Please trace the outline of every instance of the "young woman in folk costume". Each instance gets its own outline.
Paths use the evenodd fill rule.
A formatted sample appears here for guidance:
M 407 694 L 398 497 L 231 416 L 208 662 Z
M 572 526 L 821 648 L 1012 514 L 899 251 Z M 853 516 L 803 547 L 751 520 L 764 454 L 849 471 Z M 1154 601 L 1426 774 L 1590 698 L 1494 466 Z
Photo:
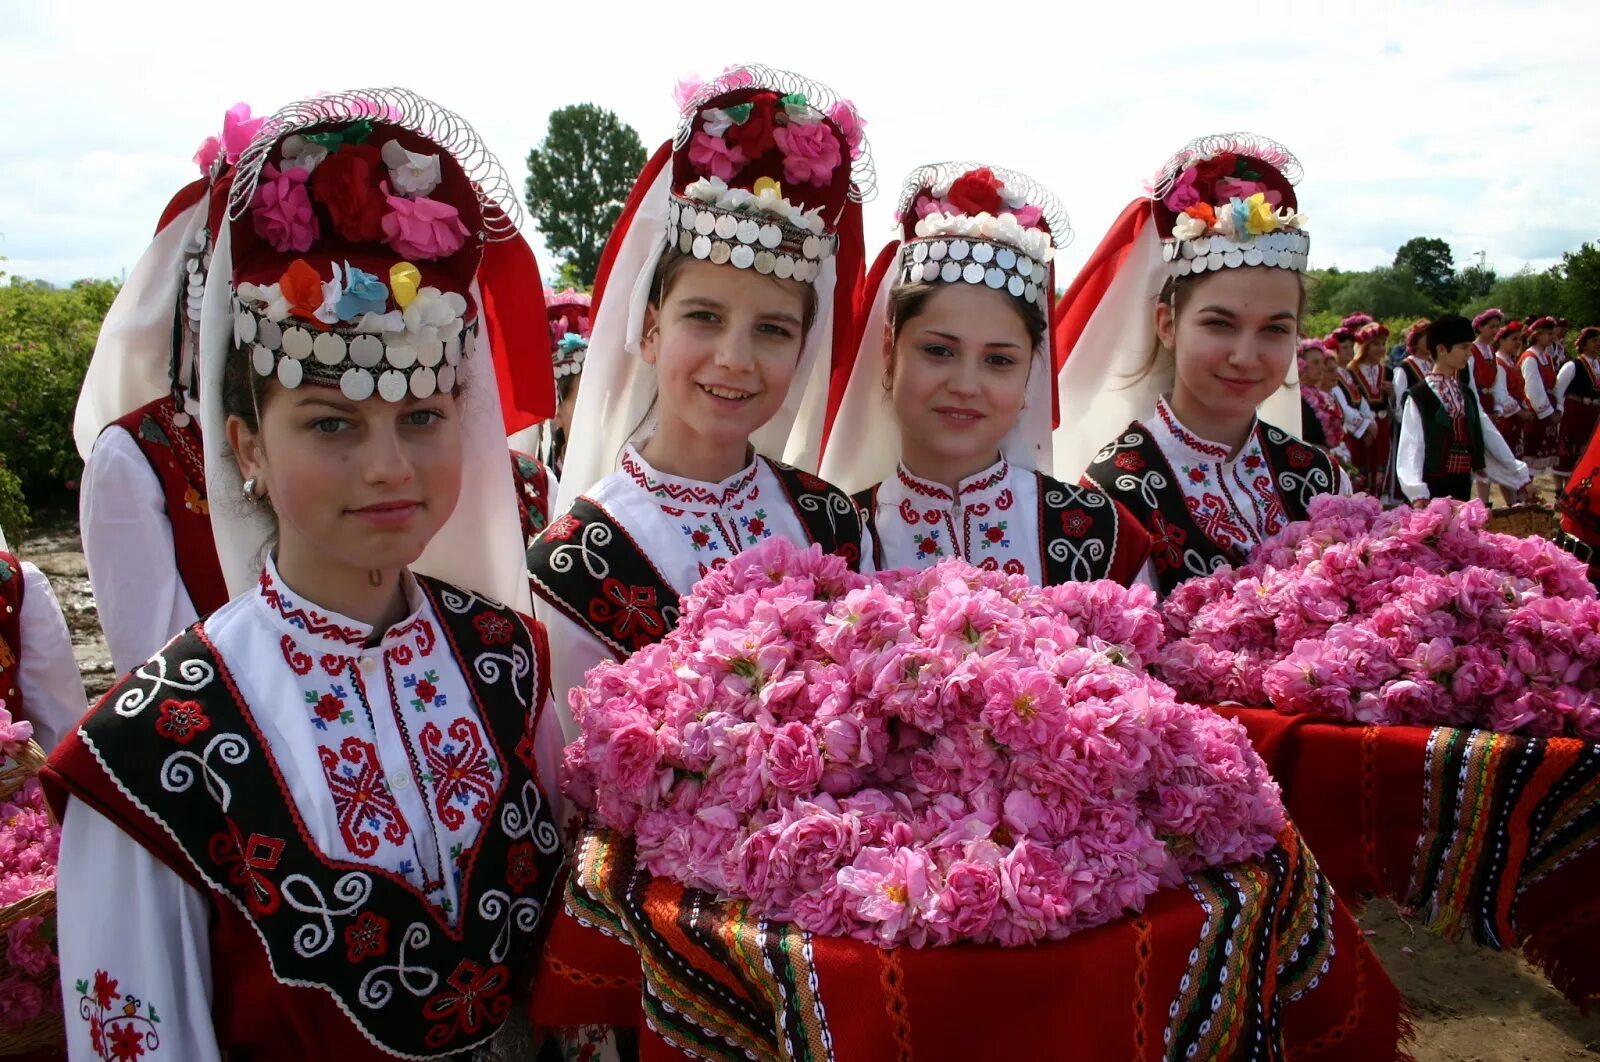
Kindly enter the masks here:
M 1354 336 L 1353 354 L 1337 366 L 1335 394 L 1346 414 L 1347 440 L 1361 490 L 1382 498 L 1389 488 L 1389 468 L 1392 445 L 1392 411 L 1389 398 L 1393 388 L 1385 366 L 1389 332 L 1381 323 L 1374 321 L 1363 326 Z
M 200 325 L 204 434 L 220 561 L 234 598 L 120 681 L 55 753 L 43 778 L 63 825 L 58 893 L 62 975 L 71 1058 L 441 1058 L 489 1040 L 510 1012 L 562 861 L 555 780 L 562 739 L 549 703 L 543 630 L 498 600 L 527 601 L 492 342 L 509 324 L 488 328 L 481 297 L 488 278 L 525 259 L 500 247 L 516 230 L 511 184 L 462 118 L 400 89 L 303 100 L 268 119 L 213 197 L 214 250 Z
M 213 236 L 207 222 L 208 194 L 214 183 L 225 178 L 262 122 L 241 102 L 227 112 L 220 135 L 208 138 L 194 157 L 203 175 L 177 192 L 163 211 L 154 239 L 126 280 L 105 317 L 75 412 L 74 436 L 85 465 L 80 492 L 80 527 L 97 609 L 115 669 L 122 673 L 142 662 L 180 631 L 226 602 L 228 595 L 212 538 L 199 412 L 197 334 Z
M 1589 326 L 1581 330 L 1576 341 L 1576 354 L 1559 368 L 1554 394 L 1555 402 L 1562 410 L 1559 433 L 1559 452 L 1555 470 L 1558 489 L 1563 488 L 1577 462 L 1585 451 L 1600 419 L 1600 328 Z
M 1467 372 L 1480 409 L 1486 413 L 1515 454 L 1522 435 L 1516 418 L 1520 406 L 1508 386 L 1508 368 L 1515 372 L 1514 360 L 1509 366 L 1497 357 L 1496 336 L 1506 321 L 1500 309 L 1488 309 L 1477 315 L 1471 322 L 1474 338 L 1469 356 Z M 1487 505 L 1491 500 L 1490 482 L 1486 474 L 1474 473 L 1474 481 L 1477 497 Z M 1507 505 L 1513 504 L 1516 498 L 1503 486 L 1502 495 Z
M 558 294 L 546 289 L 544 293 L 558 414 L 549 422 L 511 437 L 513 469 L 517 485 L 526 548 L 549 523 L 559 484 L 560 458 L 569 430 L 589 327 L 589 295 L 569 288 Z
M 1403 401 L 1397 463 L 1397 480 L 1408 501 L 1420 503 L 1438 495 L 1470 500 L 1474 475 L 1484 474 L 1512 493 L 1521 490 L 1531 478 L 1527 466 L 1518 460 L 1479 403 L 1476 391 L 1464 378 L 1474 334 L 1469 320 L 1448 314 L 1430 324 L 1425 341 L 1432 355 L 1424 386 L 1411 388 Z
M 1344 466 L 1350 464 L 1349 425 L 1370 430 L 1372 419 L 1370 411 L 1364 403 L 1352 409 L 1342 391 L 1336 372 L 1336 362 L 1320 341 L 1306 340 L 1301 343 L 1297 362 L 1302 403 L 1302 432 L 1305 440 L 1326 450 Z
M 1062 373 L 1063 427 L 1056 435 L 1057 468 L 1086 464 L 1085 480 L 1130 508 L 1151 532 L 1156 570 L 1163 591 L 1226 564 L 1241 563 L 1258 542 L 1305 515 L 1312 496 L 1350 490 L 1347 476 L 1332 457 L 1279 425 L 1299 425 L 1299 389 L 1284 384 L 1295 360 L 1308 243 L 1292 187 L 1300 167 L 1283 147 L 1258 137 L 1228 136 L 1197 139 L 1167 163 L 1154 184 L 1153 198 L 1136 202 L 1112 230 L 1063 302 L 1062 317 L 1079 321 Z M 1101 261 L 1123 264 L 1105 281 L 1094 279 Z
M 555 696 L 570 738 L 575 735 L 565 696 L 593 665 L 656 642 L 676 623 L 679 599 L 709 569 L 774 535 L 860 559 L 861 523 L 848 496 L 811 475 L 780 463 L 813 365 L 828 362 L 834 335 L 849 332 L 850 302 L 861 272 L 859 201 L 871 170 L 853 105 L 796 75 L 757 67 L 738 67 L 684 95 L 677 139 L 659 150 L 641 175 L 606 250 L 597 287 L 597 310 L 561 478 L 559 516 L 528 551 L 528 565 L 540 615 L 550 629 Z
M 1523 457 L 1536 475 L 1554 469 L 1559 448 L 1560 405 L 1554 394 L 1559 368 L 1552 345 L 1553 317 L 1539 317 L 1526 326 L 1528 344 L 1517 360 L 1522 381 L 1524 402 L 1532 416 L 1525 426 Z
M 12 722 L 29 722 L 33 739 L 48 753 L 78 722 L 87 708 L 82 678 L 75 661 L 70 633 L 49 580 L 34 564 L 22 561 L 10 551 L 0 528 L 0 708 L 9 713 Z
M 1049 328 L 1054 252 L 1071 233 L 1055 198 L 1020 173 L 970 164 L 948 163 L 921 167 L 908 178 L 899 206 L 901 235 L 880 254 L 864 290 L 860 338 L 843 392 L 832 405 L 820 473 L 851 490 L 866 518 L 878 568 L 925 567 L 957 555 L 978 566 L 1023 575 L 1040 585 L 1108 578 L 1127 585 L 1140 577 L 1147 582 L 1148 535 L 1128 511 L 1097 490 L 1062 483 L 1049 475 L 1055 399 Z
M 1551 345 L 1555 361 L 1558 366 L 1565 364 L 1569 356 L 1568 345 L 1565 340 L 1571 323 L 1567 318 L 1560 316 L 1554 316 L 1553 323 Z

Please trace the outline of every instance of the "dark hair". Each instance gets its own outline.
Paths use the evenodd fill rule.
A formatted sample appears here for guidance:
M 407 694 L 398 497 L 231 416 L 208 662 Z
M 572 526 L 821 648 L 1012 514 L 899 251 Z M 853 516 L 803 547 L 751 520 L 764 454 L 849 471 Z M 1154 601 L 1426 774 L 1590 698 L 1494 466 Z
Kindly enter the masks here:
M 234 347 L 227 352 L 222 379 L 221 402 L 225 416 L 238 416 L 253 433 L 260 433 L 259 410 L 268 397 L 268 381 L 275 381 L 275 377 L 263 377 L 253 370 L 249 348 Z
M 1430 357 L 1441 347 L 1449 348 L 1461 343 L 1467 343 L 1474 340 L 1476 334 L 1467 318 L 1458 315 L 1446 314 L 1437 318 L 1427 327 L 1426 336 L 1427 352 Z
M 893 287 L 889 297 L 889 322 L 893 339 L 898 340 L 902 328 L 924 312 L 933 294 L 948 286 L 942 282 L 919 281 Z M 1046 313 L 1039 302 L 1030 303 L 1005 291 L 1008 302 L 1021 319 L 1028 333 L 1031 347 L 1037 348 L 1045 336 L 1047 324 Z
M 658 310 L 671 291 L 686 264 L 701 260 L 690 254 L 684 253 L 675 245 L 669 244 L 657 262 L 652 279 L 649 303 Z M 809 332 L 817 315 L 817 291 L 813 284 L 795 280 L 801 291 L 803 304 L 802 313 L 802 340 Z M 751 271 L 751 275 L 764 276 L 775 283 L 782 284 L 782 278 L 768 274 L 762 274 Z
M 1157 298 L 1157 304 L 1165 303 L 1171 306 L 1174 319 L 1185 309 L 1198 283 L 1214 273 L 1191 273 L 1181 276 L 1169 276 L 1161 288 Z M 1153 341 L 1151 348 L 1139 370 L 1130 377 L 1128 386 L 1141 382 L 1153 373 L 1164 354 L 1171 354 L 1157 336 Z M 1299 289 L 1299 303 L 1297 309 L 1297 317 L 1301 318 L 1305 316 L 1308 298 L 1305 275 L 1295 272 Z

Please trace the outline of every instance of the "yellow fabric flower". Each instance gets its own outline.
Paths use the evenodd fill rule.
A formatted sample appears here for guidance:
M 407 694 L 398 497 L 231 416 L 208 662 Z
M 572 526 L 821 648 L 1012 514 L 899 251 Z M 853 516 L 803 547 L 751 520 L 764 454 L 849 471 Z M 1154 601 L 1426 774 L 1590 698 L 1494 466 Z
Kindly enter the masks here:
M 1264 193 L 1254 193 L 1247 201 L 1248 213 L 1247 225 L 1249 233 L 1257 235 L 1276 231 L 1278 221 L 1274 208 L 1266 202 Z

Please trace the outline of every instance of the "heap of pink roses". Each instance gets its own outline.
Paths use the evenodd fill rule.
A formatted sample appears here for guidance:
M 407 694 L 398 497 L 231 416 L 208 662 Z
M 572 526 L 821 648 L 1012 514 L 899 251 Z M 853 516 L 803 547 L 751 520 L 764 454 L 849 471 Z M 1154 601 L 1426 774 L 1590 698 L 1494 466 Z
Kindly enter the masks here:
M 8 906 L 54 888 L 60 833 L 51 820 L 37 779 L 30 779 L 8 799 L 0 800 L 0 1033 L 16 1033 L 41 1015 L 61 1009 L 53 916 L 3 919 Z M 31 738 L 32 724 L 24 720 L 15 720 L 0 699 L 0 763 L 17 754 Z
M 1326 497 L 1312 501 L 1309 520 L 1292 524 L 1259 547 L 1248 564 L 1178 586 L 1163 605 L 1171 639 L 1157 661 L 1158 672 L 1188 699 L 1273 706 L 1286 713 L 1310 713 L 1369 724 L 1472 726 L 1504 732 L 1600 738 L 1600 605 L 1582 563 L 1543 538 L 1522 539 L 1483 531 L 1488 512 L 1481 503 L 1437 499 L 1424 508 L 1384 510 L 1372 497 Z
M 1169 689 L 1142 670 L 1163 637 L 1152 591 L 1102 582 L 1042 588 L 952 559 L 927 570 L 858 576 L 838 558 L 773 539 L 705 577 L 684 601 L 681 623 L 664 641 L 593 670 L 571 701 L 583 735 L 566 750 L 565 790 L 601 824 L 632 836 L 648 871 L 752 904 L 755 913 L 823 934 L 912 947 L 966 941 L 1019 945 L 1061 937 L 1141 908 L 1147 895 L 1197 869 L 1252 858 L 1270 849 L 1285 823 L 1280 794 L 1238 726 L 1208 711 L 1176 703 Z

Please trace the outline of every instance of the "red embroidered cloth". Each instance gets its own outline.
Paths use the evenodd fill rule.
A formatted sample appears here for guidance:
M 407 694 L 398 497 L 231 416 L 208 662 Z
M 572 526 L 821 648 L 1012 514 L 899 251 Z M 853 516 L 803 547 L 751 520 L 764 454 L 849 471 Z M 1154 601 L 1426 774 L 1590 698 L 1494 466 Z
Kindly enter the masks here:
M 529 1013 L 543 1026 L 620 1025 L 640 1029 L 641 1058 L 891 1060 L 1063 1057 L 1094 1059 L 1233 1058 L 1390 1059 L 1405 1028 L 1397 992 L 1293 830 L 1263 859 L 1200 874 L 1152 897 L 1141 914 L 1048 944 L 1028 948 L 968 947 L 886 950 L 849 939 L 825 938 L 754 918 L 742 903 L 725 902 L 639 870 L 630 842 L 603 831 L 585 833 L 565 903 L 546 942 Z
M 1405 726 L 1369 727 L 1255 708 L 1223 706 L 1216 710 L 1241 722 L 1282 789 L 1290 814 L 1340 895 L 1389 897 L 1446 935 L 1470 934 L 1475 941 L 1496 948 L 1520 948 L 1570 1000 L 1584 1007 L 1600 996 L 1600 787 L 1600 745 L 1567 738 L 1539 739 L 1472 730 Z

